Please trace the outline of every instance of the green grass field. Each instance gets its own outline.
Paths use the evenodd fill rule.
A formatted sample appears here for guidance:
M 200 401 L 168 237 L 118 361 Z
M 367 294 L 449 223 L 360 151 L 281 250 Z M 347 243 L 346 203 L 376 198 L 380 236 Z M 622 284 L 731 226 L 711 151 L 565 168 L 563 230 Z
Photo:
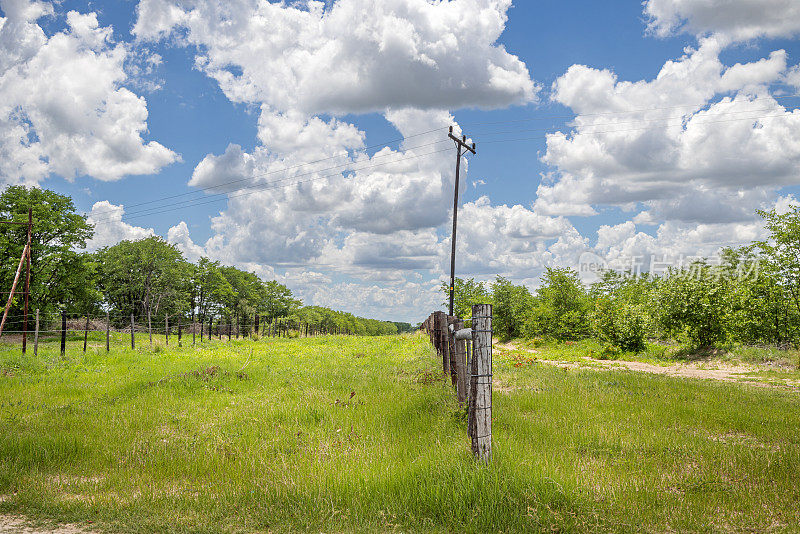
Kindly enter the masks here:
M 0 514 L 22 514 L 34 520 L 68 522 L 113 532 L 393 531 L 796 531 L 800 522 L 800 394 L 792 391 L 590 368 L 566 370 L 533 361 L 517 368 L 499 358 L 495 361 L 494 460 L 486 467 L 471 458 L 463 413 L 448 382 L 441 379 L 435 355 L 423 335 L 376 338 L 326 338 L 217 342 L 204 346 L 151 350 L 144 337 L 137 340 L 137 350 L 92 348 L 83 356 L 76 339 L 62 360 L 56 342 L 43 344 L 38 358 L 20 356 L 17 346 L 0 345 Z

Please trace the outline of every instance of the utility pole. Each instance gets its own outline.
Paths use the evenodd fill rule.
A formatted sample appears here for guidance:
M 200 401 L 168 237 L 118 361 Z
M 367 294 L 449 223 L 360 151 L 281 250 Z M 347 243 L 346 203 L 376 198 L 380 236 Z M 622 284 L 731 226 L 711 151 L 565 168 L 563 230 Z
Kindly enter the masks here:
M 25 354 L 26 348 L 28 325 L 28 313 L 29 301 L 30 279 L 31 257 L 32 225 L 33 227 L 32 213 L 32 207 L 29 207 L 28 214 L 27 241 L 26 270 L 26 278 L 24 304 L 23 329 L 22 348 L 22 353 Z
M 470 152 L 474 155 L 476 154 L 476 147 L 475 142 L 468 146 L 466 134 L 460 139 L 453 134 L 453 127 L 450 125 L 448 137 L 456 143 L 457 150 L 457 154 L 455 176 L 454 201 L 453 216 L 453 225 L 451 239 L 451 252 L 450 275 L 449 298 L 449 315 L 454 316 L 454 290 L 455 268 L 456 238 L 457 222 L 460 169 L 460 164 L 463 153 Z

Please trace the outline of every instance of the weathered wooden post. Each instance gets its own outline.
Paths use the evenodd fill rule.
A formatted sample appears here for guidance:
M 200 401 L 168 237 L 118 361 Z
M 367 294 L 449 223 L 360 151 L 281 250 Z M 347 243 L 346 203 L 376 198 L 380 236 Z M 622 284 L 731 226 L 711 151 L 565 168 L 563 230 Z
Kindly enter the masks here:
M 439 349 L 443 364 L 443 372 L 445 376 L 449 376 L 451 373 L 449 349 L 449 342 L 448 319 L 445 312 L 437 312 L 439 317 L 438 326 L 439 326 L 438 337 Z
M 106 324 L 106 347 L 107 353 L 110 352 L 110 313 L 111 312 L 107 311 Z
M 196 318 L 195 311 L 193 308 L 192 313 L 192 345 L 195 346 L 196 344 Z M 201 326 L 201 331 L 202 329 L 202 324 Z
M 433 319 L 433 345 L 438 355 L 441 359 L 440 336 L 440 312 L 434 312 Z M 443 372 L 446 372 L 445 368 L 443 362 Z
M 254 334 L 257 335 L 259 334 L 259 326 L 260 318 L 259 314 L 256 314 L 254 318 Z M 250 336 L 253 337 L 255 336 Z
M 87 312 L 84 334 L 83 352 L 85 355 L 87 348 L 88 335 L 89 325 L 89 315 Z
M 177 324 L 178 330 L 178 347 L 181 347 L 182 330 L 181 327 L 181 316 L 179 313 L 178 318 L 178 326 Z
M 62 316 L 61 337 L 60 352 L 62 356 L 65 355 L 66 345 L 66 312 L 62 310 Z
M 232 323 L 230 319 L 228 322 L 228 330 L 227 335 L 229 343 L 231 341 L 232 329 Z
M 463 406 L 467 398 L 468 387 L 466 359 L 466 341 L 462 339 L 457 341 L 454 334 L 463 328 L 463 321 L 457 318 L 454 324 L 454 333 L 453 337 L 455 350 L 455 363 L 456 383 L 457 397 L 459 404 Z
M 131 314 L 130 320 L 131 336 L 131 349 L 134 350 L 135 348 L 135 329 L 134 314 Z
M 492 402 L 492 306 L 488 304 L 473 305 L 472 312 L 473 353 L 470 381 L 469 411 L 468 422 L 472 444 L 473 454 L 482 461 L 487 462 L 491 459 L 491 444 L 492 432 L 491 428 Z
M 34 343 L 34 356 L 38 356 L 38 346 L 39 324 L 39 310 L 37 307 L 36 312 L 35 326 Z

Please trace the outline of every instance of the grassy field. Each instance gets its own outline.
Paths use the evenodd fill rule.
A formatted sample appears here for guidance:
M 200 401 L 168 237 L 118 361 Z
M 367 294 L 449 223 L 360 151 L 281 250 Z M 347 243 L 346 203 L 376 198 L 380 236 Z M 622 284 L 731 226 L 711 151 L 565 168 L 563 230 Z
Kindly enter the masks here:
M 566 370 L 532 361 L 518 367 L 499 357 L 495 362 L 494 459 L 488 468 L 471 460 L 464 418 L 449 384 L 440 379 L 435 355 L 424 337 L 415 335 L 378 338 L 327 338 L 218 342 L 199 348 L 150 349 L 143 337 L 135 350 L 116 349 L 109 355 L 93 347 L 84 357 L 74 340 L 63 360 L 55 343 L 40 347 L 40 357 L 20 357 L 17 347 L 0 345 L 0 513 L 24 515 L 35 520 L 70 522 L 113 532 L 391 531 L 797 531 L 800 519 L 800 394 L 791 391 L 589 368 Z

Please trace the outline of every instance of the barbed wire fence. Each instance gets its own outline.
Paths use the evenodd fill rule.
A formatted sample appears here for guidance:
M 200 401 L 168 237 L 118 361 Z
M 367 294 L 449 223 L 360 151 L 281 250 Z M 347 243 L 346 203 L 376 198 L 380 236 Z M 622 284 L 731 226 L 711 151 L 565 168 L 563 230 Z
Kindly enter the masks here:
M 137 318 L 135 314 L 107 313 L 103 315 L 81 314 L 70 314 L 54 312 L 43 314 L 37 309 L 33 314 L 35 319 L 32 329 L 4 330 L 2 342 L 13 345 L 22 342 L 23 336 L 32 337 L 34 345 L 34 355 L 38 355 L 39 342 L 61 341 L 61 353 L 65 354 L 68 348 L 68 342 L 83 341 L 83 353 L 90 349 L 103 349 L 108 352 L 114 347 L 129 347 L 135 350 L 137 341 L 149 347 L 174 344 L 180 347 L 215 341 L 231 341 L 235 339 L 253 339 L 289 337 L 311 337 L 327 335 L 353 335 L 349 329 L 334 325 L 318 324 L 293 320 L 285 317 L 273 318 L 260 314 L 233 319 L 217 315 L 199 318 L 194 313 L 189 317 L 181 315 L 167 316 L 155 323 L 147 318 Z M 22 321 L 24 314 L 8 315 L 10 323 Z
M 472 305 L 471 328 L 464 328 L 464 321 L 440 311 L 432 313 L 422 324 L 422 328 L 428 335 L 441 360 L 443 374 L 451 379 L 459 404 L 467 408 L 467 431 L 472 443 L 472 453 L 481 461 L 487 462 L 491 459 L 492 435 L 492 305 L 488 304 Z

